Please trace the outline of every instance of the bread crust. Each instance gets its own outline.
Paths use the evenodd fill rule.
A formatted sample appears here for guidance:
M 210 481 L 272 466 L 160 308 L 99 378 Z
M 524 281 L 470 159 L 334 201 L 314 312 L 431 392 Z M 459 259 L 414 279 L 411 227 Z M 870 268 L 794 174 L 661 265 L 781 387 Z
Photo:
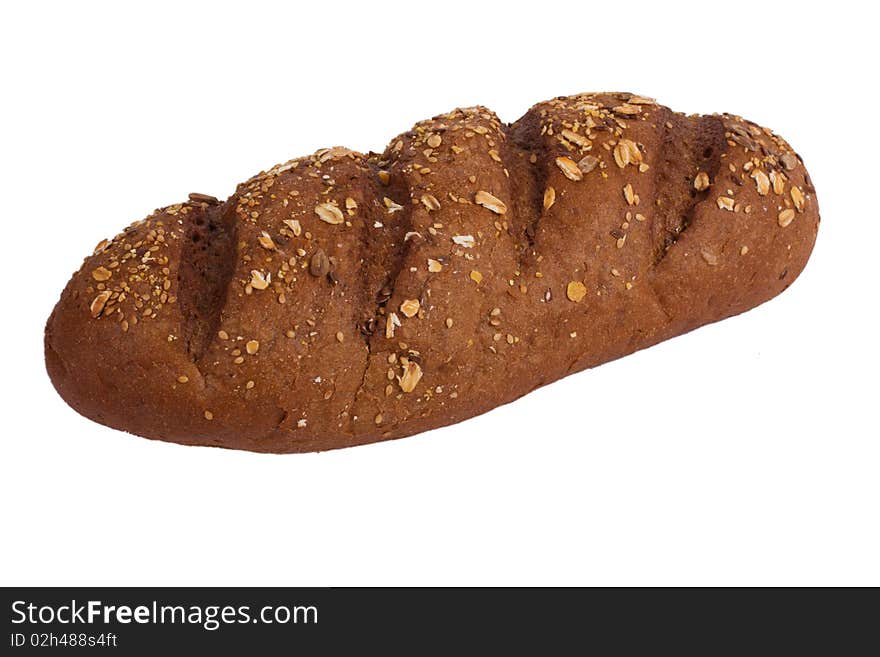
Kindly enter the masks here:
M 510 126 L 483 107 L 460 109 L 423 121 L 391 141 L 384 154 L 363 154 L 337 147 L 279 165 L 246 181 L 224 202 L 201 195 L 157 211 L 96 248 L 69 282 L 45 327 L 46 368 L 58 392 L 76 411 L 102 424 L 153 439 L 279 453 L 333 449 L 406 436 L 473 417 L 560 378 L 755 307 L 788 287 L 804 268 L 815 241 L 820 216 L 814 189 L 800 158 L 780 136 L 734 115 L 686 116 L 628 92 L 559 97 L 536 105 Z

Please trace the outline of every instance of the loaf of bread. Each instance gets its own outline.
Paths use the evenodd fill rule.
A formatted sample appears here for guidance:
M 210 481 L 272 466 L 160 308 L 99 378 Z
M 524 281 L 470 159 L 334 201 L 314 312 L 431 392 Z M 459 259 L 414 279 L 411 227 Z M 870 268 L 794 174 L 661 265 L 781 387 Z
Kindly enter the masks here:
M 98 245 L 67 285 L 45 328 L 47 370 L 60 395 L 78 412 L 102 424 L 153 439 L 267 452 L 301 452 L 345 447 L 409 435 L 470 418 L 560 378 L 755 307 L 788 287 L 803 269 L 815 241 L 819 219 L 815 191 L 799 156 L 774 132 L 733 115 L 687 116 L 630 93 L 600 93 L 557 98 L 537 105 L 509 126 L 484 107 L 458 109 L 423 122 L 391 141 L 385 153 L 366 155 L 336 146 L 280 165 L 249 179 L 224 203 L 202 193 L 158 211 Z

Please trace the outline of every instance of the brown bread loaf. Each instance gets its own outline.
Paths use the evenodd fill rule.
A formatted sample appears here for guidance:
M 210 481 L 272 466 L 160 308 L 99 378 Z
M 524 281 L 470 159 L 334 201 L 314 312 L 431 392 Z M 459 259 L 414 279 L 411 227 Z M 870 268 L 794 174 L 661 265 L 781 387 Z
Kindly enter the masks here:
M 803 269 L 815 241 L 819 218 L 815 192 L 801 161 L 784 139 L 734 115 L 686 116 L 633 94 L 607 93 L 559 98 L 539 104 L 510 126 L 483 107 L 459 109 L 423 122 L 396 138 L 382 155 L 332 148 L 279 165 L 247 181 L 225 202 L 201 195 L 160 210 L 99 245 L 68 284 L 48 321 L 45 337 L 46 367 L 59 393 L 77 412 L 106 425 L 153 439 L 270 452 L 298 452 L 338 448 L 404 436 L 470 418 L 558 379 L 757 306 L 787 288 Z

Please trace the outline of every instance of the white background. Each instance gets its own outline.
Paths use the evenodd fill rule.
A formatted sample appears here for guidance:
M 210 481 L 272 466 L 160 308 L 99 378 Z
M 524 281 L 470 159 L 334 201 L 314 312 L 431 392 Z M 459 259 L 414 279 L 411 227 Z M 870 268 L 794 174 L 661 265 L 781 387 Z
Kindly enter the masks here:
M 0 15 L 0 125 L 3 187 L 2 434 L 0 441 L 0 583 L 7 585 L 720 584 L 880 584 L 880 450 L 877 409 L 878 212 L 876 38 L 861 3 L 505 3 L 497 5 L 442 3 L 241 3 L 238 10 L 215 3 L 4 3 Z M 597 90 L 632 90 L 685 112 L 733 111 L 780 131 L 804 157 L 816 186 L 823 219 L 814 255 L 801 278 L 785 294 L 757 309 L 597 369 L 570 377 L 477 419 L 410 439 L 322 454 L 274 456 L 156 443 L 109 430 L 76 415 L 54 392 L 43 366 L 42 327 L 68 278 L 99 239 L 194 190 L 226 197 L 239 181 L 282 160 L 335 144 L 376 151 L 416 121 L 461 105 L 485 104 L 511 122 L 535 102 L 558 95 Z

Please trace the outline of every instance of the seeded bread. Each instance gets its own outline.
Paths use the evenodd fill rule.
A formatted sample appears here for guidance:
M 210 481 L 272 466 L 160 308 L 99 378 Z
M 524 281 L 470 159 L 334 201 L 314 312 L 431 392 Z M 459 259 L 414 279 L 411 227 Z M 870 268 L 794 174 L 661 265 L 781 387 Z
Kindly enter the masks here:
M 385 153 L 364 155 L 338 146 L 279 165 L 248 180 L 225 202 L 200 194 L 158 211 L 98 245 L 66 287 L 45 328 L 47 370 L 60 395 L 78 412 L 103 424 L 153 439 L 267 452 L 301 452 L 344 447 L 405 436 L 467 419 L 558 379 L 754 307 L 786 289 L 802 271 L 814 244 L 819 220 L 815 191 L 801 161 L 782 137 L 733 115 L 686 116 L 633 94 L 609 93 L 562 97 L 536 105 L 518 121 L 507 126 L 485 107 L 459 109 L 423 122 L 391 141 Z

